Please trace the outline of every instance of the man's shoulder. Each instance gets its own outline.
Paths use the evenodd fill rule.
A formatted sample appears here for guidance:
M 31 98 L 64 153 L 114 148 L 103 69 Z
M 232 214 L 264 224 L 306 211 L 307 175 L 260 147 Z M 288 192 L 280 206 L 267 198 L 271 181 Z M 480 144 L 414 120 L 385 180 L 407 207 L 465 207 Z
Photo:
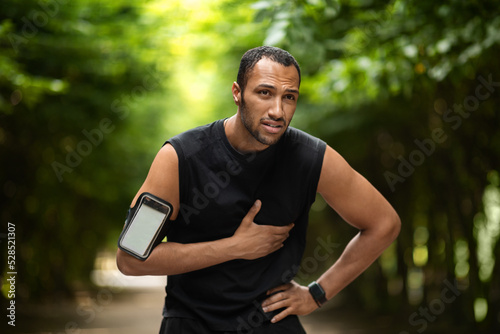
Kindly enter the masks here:
M 188 156 L 202 149 L 208 145 L 211 145 L 211 143 L 219 138 L 218 134 L 217 125 L 223 120 L 217 120 L 217 121 L 204 125 L 193 128 L 180 133 L 172 137 L 164 143 L 170 143 L 178 152 L 181 148 L 184 154 Z
M 285 140 L 285 144 L 292 147 L 295 147 L 322 152 L 326 149 L 326 144 L 323 140 L 304 131 L 290 126 L 287 130 Z
M 218 120 L 211 123 L 199 126 L 182 132 L 172 137 L 171 139 L 178 138 L 183 140 L 188 139 L 195 139 L 201 137 L 213 136 L 217 125 L 221 120 Z

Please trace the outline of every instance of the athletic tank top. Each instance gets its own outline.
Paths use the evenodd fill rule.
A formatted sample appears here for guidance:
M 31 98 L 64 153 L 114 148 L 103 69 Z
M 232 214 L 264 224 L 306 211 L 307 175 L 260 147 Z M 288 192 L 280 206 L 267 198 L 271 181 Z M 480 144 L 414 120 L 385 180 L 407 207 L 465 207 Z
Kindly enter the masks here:
M 280 225 L 295 224 L 282 248 L 264 257 L 254 260 L 233 260 L 204 269 L 168 277 L 163 315 L 167 317 L 181 317 L 203 320 L 212 330 L 229 331 L 239 330 L 250 323 L 258 325 L 259 319 L 270 319 L 272 314 L 264 314 L 260 306 L 270 288 L 289 282 L 297 273 L 305 246 L 309 211 L 315 197 L 326 145 L 323 141 L 290 126 L 278 142 L 263 151 L 244 155 L 236 151 L 230 144 L 225 134 L 223 119 L 213 123 L 187 131 L 168 140 L 177 152 L 179 163 L 180 209 L 177 219 L 171 223 L 167 235 L 168 241 L 187 243 L 210 241 L 232 236 L 257 198 L 262 201 L 261 209 L 254 220 L 257 224 Z

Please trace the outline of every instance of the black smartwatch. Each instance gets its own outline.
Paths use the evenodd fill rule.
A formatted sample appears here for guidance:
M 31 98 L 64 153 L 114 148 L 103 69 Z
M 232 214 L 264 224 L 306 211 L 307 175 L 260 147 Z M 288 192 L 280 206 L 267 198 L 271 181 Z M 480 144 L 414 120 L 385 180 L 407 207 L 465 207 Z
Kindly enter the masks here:
M 325 291 L 323 289 L 320 284 L 315 281 L 308 285 L 309 291 L 315 301 L 318 305 L 320 307 L 325 303 L 327 302 Z

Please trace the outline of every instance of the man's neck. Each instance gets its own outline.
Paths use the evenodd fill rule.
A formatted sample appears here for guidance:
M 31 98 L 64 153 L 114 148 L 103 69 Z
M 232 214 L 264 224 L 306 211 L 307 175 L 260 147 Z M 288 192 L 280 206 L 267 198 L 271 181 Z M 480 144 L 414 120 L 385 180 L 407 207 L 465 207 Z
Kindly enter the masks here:
M 262 151 L 269 147 L 269 145 L 265 145 L 257 141 L 248 131 L 243 124 L 241 120 L 241 116 L 237 113 L 224 121 L 224 127 L 226 136 L 229 142 L 233 148 L 237 151 L 242 154 L 247 154 Z

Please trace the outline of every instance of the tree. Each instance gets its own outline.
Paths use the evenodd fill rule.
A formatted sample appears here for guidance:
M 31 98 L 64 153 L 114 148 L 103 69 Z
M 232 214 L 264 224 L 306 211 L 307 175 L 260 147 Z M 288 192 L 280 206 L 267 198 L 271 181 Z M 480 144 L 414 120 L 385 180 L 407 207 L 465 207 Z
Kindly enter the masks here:
M 231 84 L 236 78 L 237 67 L 242 51 L 259 44 L 264 32 L 252 21 L 246 6 L 231 0 L 199 4 L 196 8 L 179 1 L 155 1 L 139 3 L 124 0 L 114 2 L 49 0 L 45 1 L 5 1 L 0 21 L 0 154 L 5 164 L 0 176 L 2 206 L 0 212 L 3 227 L 9 222 L 17 226 L 17 299 L 32 301 L 60 296 L 71 296 L 74 290 L 90 287 L 89 279 L 97 252 L 103 249 L 115 250 L 128 206 L 144 179 L 156 153 L 166 139 L 184 130 L 228 115 L 234 107 L 231 98 Z M 4 278 L 8 271 L 6 257 L 2 255 L 0 266 Z M 5 299 L 7 284 L 3 284 Z
M 71 294 L 73 288 L 87 284 L 95 253 L 106 240 L 110 231 L 121 229 L 119 217 L 123 217 L 132 195 L 131 180 L 144 177 L 136 171 L 147 170 L 151 156 L 143 151 L 153 138 L 138 138 L 133 126 L 137 124 L 154 132 L 161 110 L 141 110 L 137 104 L 149 103 L 146 97 L 161 90 L 166 73 L 156 68 L 157 64 L 151 54 L 155 44 L 147 34 L 154 22 L 144 23 L 145 14 L 140 9 L 129 6 L 128 1 L 117 1 L 103 6 L 100 1 L 50 1 L 4 1 L 0 22 L 0 66 L 2 74 L 0 78 L 0 153 L 4 162 L 0 178 L 2 207 L 1 211 L 2 227 L 9 222 L 16 225 L 16 246 L 17 296 L 20 300 Z M 2 261 L 2 273 L 9 271 Z
M 494 106 L 498 103 L 500 82 L 498 61 L 500 21 L 498 17 L 498 7 L 494 1 L 469 2 L 451 1 L 444 3 L 428 1 L 298 1 L 258 1 L 253 5 L 258 11 L 256 18 L 269 26 L 266 42 L 289 50 L 296 55 L 304 71 L 303 98 L 303 116 L 297 118 L 305 128 L 325 139 L 390 199 L 402 217 L 403 229 L 395 248 L 388 251 L 375 266 L 348 289 L 351 298 L 380 309 L 391 306 L 410 316 L 417 306 L 428 307 L 439 295 L 445 284 L 457 281 L 461 294 L 439 318 L 466 324 L 471 328 L 498 329 L 498 263 L 496 256 L 499 246 L 498 215 L 491 213 L 498 211 L 498 175 L 500 140 L 497 130 L 500 120 Z M 424 324 L 420 326 L 409 320 L 412 330 L 423 330 Z

